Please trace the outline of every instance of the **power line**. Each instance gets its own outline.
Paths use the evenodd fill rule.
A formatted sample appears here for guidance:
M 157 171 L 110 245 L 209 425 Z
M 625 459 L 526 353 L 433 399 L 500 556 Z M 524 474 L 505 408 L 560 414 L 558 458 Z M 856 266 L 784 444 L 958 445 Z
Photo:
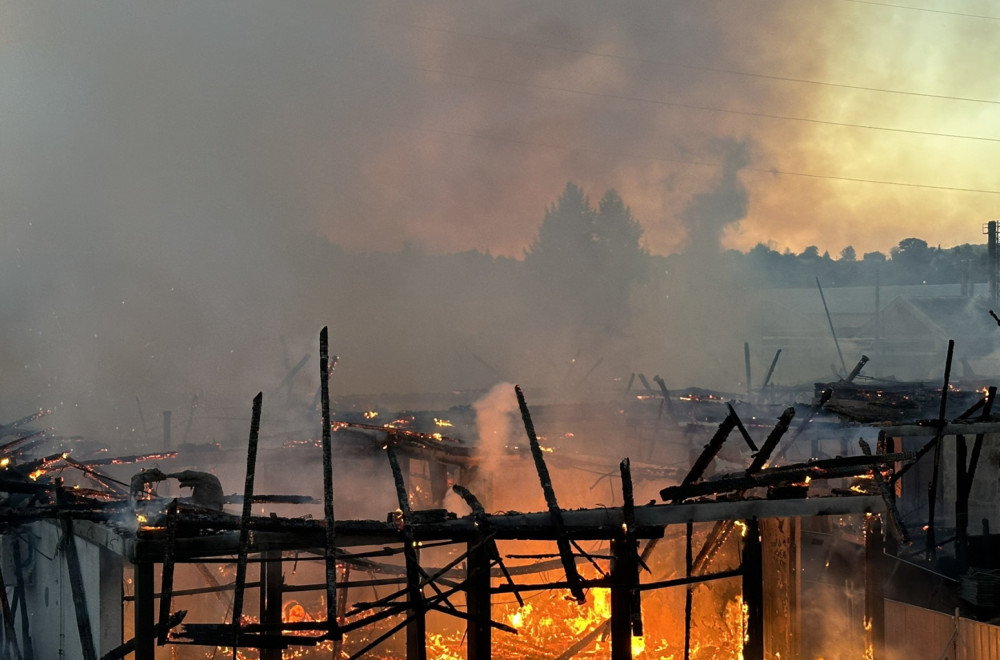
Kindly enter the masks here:
M 822 125 L 917 135 L 989 142 L 1000 142 L 1000 138 L 962 134 L 957 134 L 882 126 L 851 123 L 750 111 L 744 111 L 640 97 L 614 94 L 523 82 L 478 75 L 455 73 L 416 65 L 392 64 L 396 66 L 438 75 L 548 91 L 553 91 L 590 97 L 642 103 L 707 112 L 712 112 L 777 120 L 801 122 Z
M 451 129 L 433 128 L 396 122 L 379 122 L 387 125 L 419 132 L 448 135 L 525 146 L 538 147 L 569 152 L 598 155 L 608 157 L 634 159 L 713 168 L 717 169 L 723 167 L 721 164 L 684 159 L 671 158 L 563 145 L 462 131 Z M 772 175 L 787 176 L 871 184 L 944 191 L 996 195 L 1000 195 L 1000 190 L 959 187 L 865 178 L 830 175 L 755 167 L 743 167 L 742 170 Z
M 377 22 L 409 28 L 458 36 L 559 51 L 621 61 L 699 71 L 704 71 L 744 77 L 854 90 L 943 100 L 1000 105 L 1000 100 L 923 92 L 907 90 L 842 83 L 716 67 L 662 61 L 638 57 L 551 44 L 545 44 L 512 38 L 424 25 L 404 23 L 382 19 L 367 19 Z M 915 8 L 863 0 L 844 0 L 846 1 L 910 9 Z M 983 16 L 979 18 L 997 19 L 997 17 Z M 975 16 L 970 14 L 956 14 L 964 16 Z M 941 11 L 938 13 L 955 13 Z
M 860 4 L 864 4 L 889 7 L 893 8 L 932 13 L 951 15 L 972 18 L 992 20 L 1000 20 L 1000 16 L 982 15 L 943 10 L 902 5 L 871 0 L 846 0 L 844 1 Z

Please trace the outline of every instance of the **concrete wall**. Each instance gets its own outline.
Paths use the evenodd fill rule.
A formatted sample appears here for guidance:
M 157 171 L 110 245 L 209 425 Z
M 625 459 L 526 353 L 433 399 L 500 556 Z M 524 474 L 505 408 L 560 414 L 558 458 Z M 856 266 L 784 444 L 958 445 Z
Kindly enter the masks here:
M 65 532 L 60 524 L 44 521 L 19 528 L 16 532 L 4 535 L 0 544 L 3 571 L 14 615 L 18 646 L 23 651 L 29 643 L 35 658 L 80 658 L 84 656 L 63 536 Z M 96 654 L 99 658 L 122 643 L 122 583 L 124 560 L 116 546 L 115 538 L 94 524 L 76 522 L 74 526 L 73 541 L 79 561 L 83 594 Z M 21 565 L 15 565 L 15 556 L 20 553 Z M 23 590 L 23 600 L 18 593 L 18 584 Z

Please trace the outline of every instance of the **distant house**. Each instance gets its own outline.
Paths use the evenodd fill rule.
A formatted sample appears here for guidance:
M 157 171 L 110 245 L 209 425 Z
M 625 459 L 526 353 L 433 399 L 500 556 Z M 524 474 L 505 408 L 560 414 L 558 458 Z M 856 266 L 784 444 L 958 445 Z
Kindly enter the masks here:
M 970 378 L 977 374 L 1000 375 L 1000 328 L 990 314 L 990 304 L 986 296 L 962 294 L 963 286 L 956 284 L 877 287 L 824 287 L 822 298 L 818 289 L 776 289 L 757 292 L 756 326 L 748 341 L 757 349 L 757 362 L 764 365 L 778 348 L 783 349 L 773 382 L 784 384 L 830 379 L 852 369 L 863 354 L 871 359 L 862 373 L 866 376 L 915 380 L 939 380 L 943 373 L 949 340 L 955 340 L 953 378 Z M 973 292 L 986 294 L 986 286 L 980 285 Z

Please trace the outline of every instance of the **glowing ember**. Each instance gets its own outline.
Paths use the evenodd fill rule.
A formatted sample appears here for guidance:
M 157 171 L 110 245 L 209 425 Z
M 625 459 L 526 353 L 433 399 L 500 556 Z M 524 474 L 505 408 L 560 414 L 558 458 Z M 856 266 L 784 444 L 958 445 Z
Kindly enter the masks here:
M 452 427 L 453 423 L 448 420 L 434 418 L 434 422 L 436 426 L 443 427 Z

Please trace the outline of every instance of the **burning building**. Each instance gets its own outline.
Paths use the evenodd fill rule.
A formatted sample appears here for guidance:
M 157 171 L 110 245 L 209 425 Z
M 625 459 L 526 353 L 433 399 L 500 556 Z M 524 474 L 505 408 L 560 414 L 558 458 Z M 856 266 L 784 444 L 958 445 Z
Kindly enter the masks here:
M 669 392 L 663 383 L 616 393 L 617 405 L 532 404 L 520 387 L 504 386 L 509 402 L 492 411 L 509 424 L 492 453 L 477 419 L 490 417 L 486 408 L 462 407 L 390 414 L 364 406 L 331 411 L 326 333 L 321 336 L 320 434 L 261 443 L 262 395 L 252 403 L 249 440 L 241 451 L 189 447 L 113 459 L 76 460 L 71 451 L 35 456 L 48 440 L 19 422 L 6 426 L 3 446 L 2 635 L 5 658 L 203 658 L 223 649 L 237 657 L 570 658 L 855 658 L 938 657 L 945 647 L 969 651 L 1000 633 L 985 621 L 1000 611 L 994 592 L 994 535 L 971 533 L 969 519 L 989 520 L 997 449 L 990 444 L 1000 425 L 991 414 L 996 388 L 975 393 L 966 411 L 952 415 L 946 400 L 954 388 L 946 381 L 938 391 L 941 415 L 928 421 L 901 414 L 885 421 L 860 423 L 823 410 L 844 382 L 809 404 L 780 408 L 749 405 L 708 391 Z M 275 465 L 294 469 L 299 494 L 261 494 L 259 479 Z M 601 453 L 602 440 L 614 428 L 637 436 L 634 459 Z M 229 495 L 222 456 L 244 459 L 242 493 Z M 219 475 L 183 467 L 197 459 L 215 465 Z M 362 481 L 378 498 L 358 497 Z M 919 634 L 905 631 L 911 621 L 922 621 Z M 157 466 L 137 472 L 137 463 L 149 461 Z M 847 452 L 844 433 L 855 437 Z

